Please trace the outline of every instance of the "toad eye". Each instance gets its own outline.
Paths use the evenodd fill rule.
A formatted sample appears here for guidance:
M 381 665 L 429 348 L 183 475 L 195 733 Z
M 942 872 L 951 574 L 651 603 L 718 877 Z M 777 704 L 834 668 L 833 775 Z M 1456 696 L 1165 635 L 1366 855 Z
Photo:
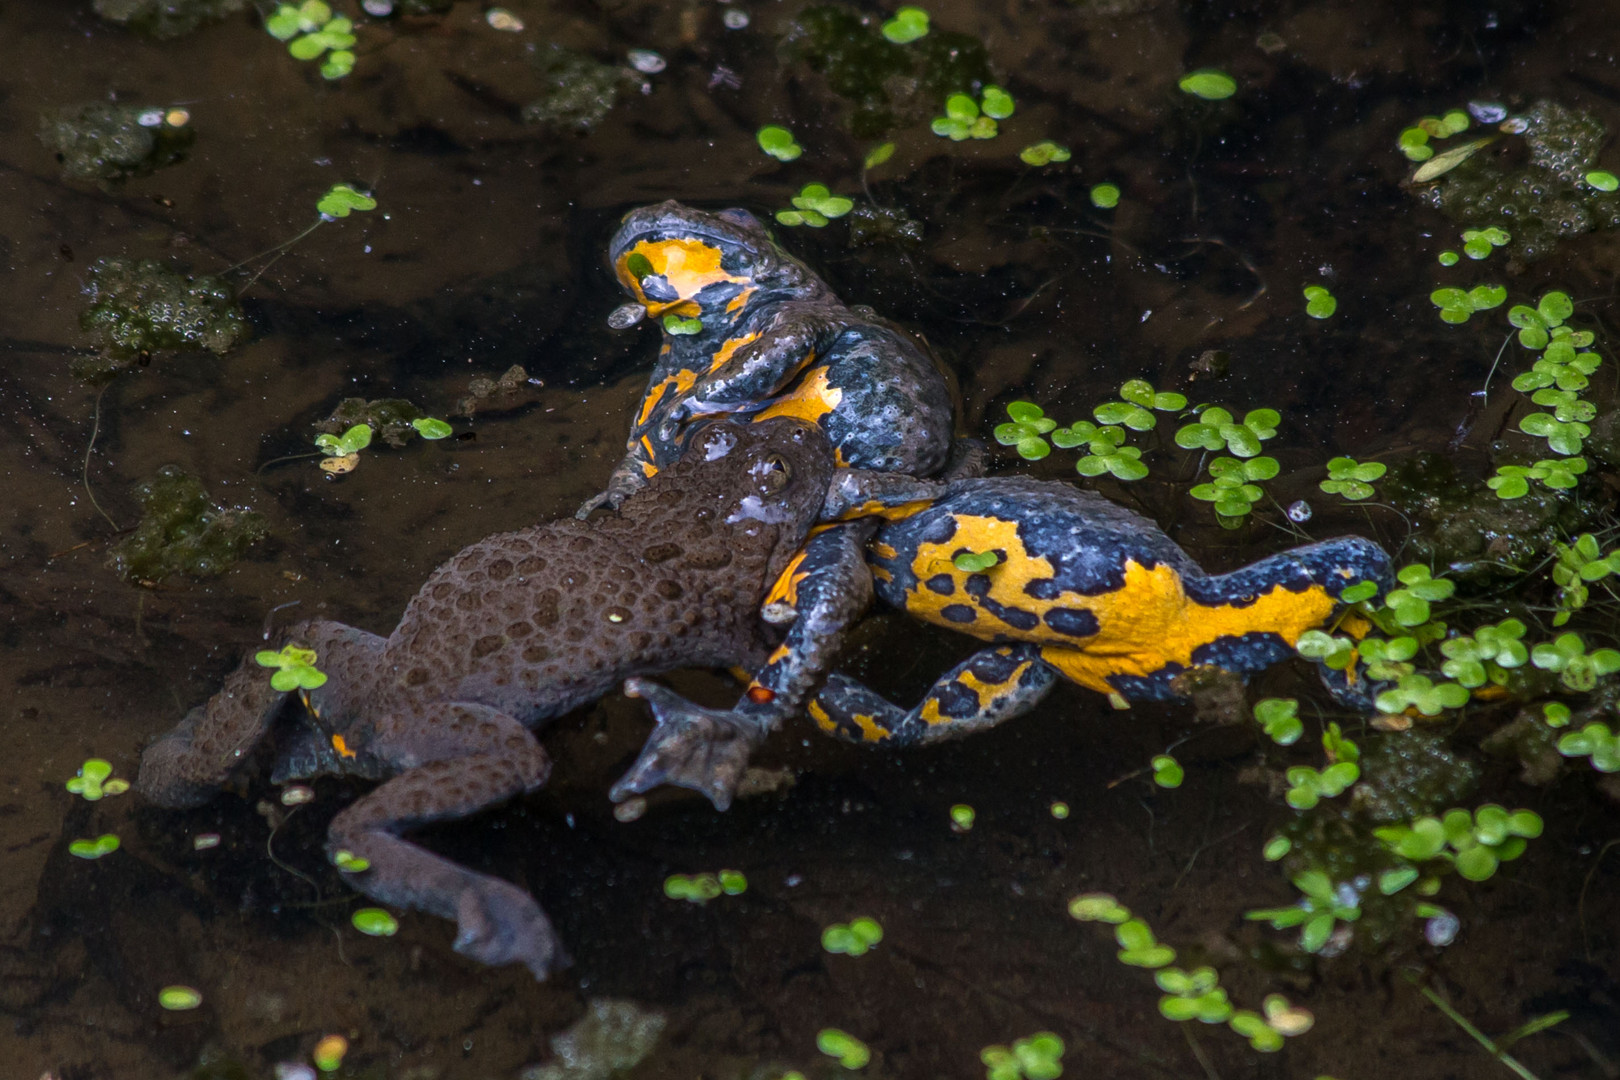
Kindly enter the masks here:
M 786 486 L 791 476 L 791 470 L 786 460 L 778 454 L 771 454 L 759 459 L 750 465 L 749 471 L 758 491 L 765 496 L 773 496 L 781 492 Z

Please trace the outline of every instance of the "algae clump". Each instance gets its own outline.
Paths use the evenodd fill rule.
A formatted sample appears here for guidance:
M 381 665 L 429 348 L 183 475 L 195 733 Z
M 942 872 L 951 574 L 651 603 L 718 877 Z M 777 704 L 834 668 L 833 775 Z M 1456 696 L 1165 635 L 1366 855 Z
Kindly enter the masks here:
M 417 432 L 412 424 L 427 415 L 416 404 L 404 399 L 380 399 L 369 401 L 362 398 L 348 398 L 341 401 L 328 418 L 314 424 L 316 431 L 323 434 L 340 435 L 359 423 L 369 425 L 377 437 L 396 449 L 403 447 Z
M 1455 221 L 1474 228 L 1501 227 L 1513 237 L 1506 251 L 1524 263 L 1549 255 L 1560 241 L 1596 229 L 1620 227 L 1620 193 L 1606 193 L 1593 188 L 1583 177 L 1597 167 L 1598 155 L 1607 135 L 1603 124 L 1589 114 L 1543 99 L 1510 122 L 1521 129 L 1523 156 L 1477 153 L 1431 185 L 1419 189 L 1419 197 Z
M 151 585 L 179 572 L 199 578 L 222 574 L 250 545 L 268 535 L 263 517 L 247 507 L 225 507 L 212 501 L 200 481 L 173 465 L 163 467 L 151 478 L 136 485 L 134 492 L 143 509 L 142 519 L 132 534 L 112 548 L 108 565 L 131 584 Z
M 142 175 L 183 159 L 195 136 L 185 110 L 148 106 L 93 103 L 80 106 L 66 106 L 43 113 L 37 133 L 42 143 L 56 155 L 66 179 L 118 181 L 133 175 Z
M 839 5 L 813 5 L 805 8 L 791 25 L 781 46 L 788 59 L 801 60 L 824 77 L 830 90 L 852 104 L 851 128 L 857 138 L 877 138 L 907 118 L 917 119 L 934 113 L 950 93 L 970 91 L 992 81 L 988 53 L 982 41 L 964 33 L 936 30 L 910 44 L 900 45 L 883 38 L 879 21 Z
M 615 1073 L 632 1068 L 641 1062 L 653 1048 L 666 1024 L 666 1016 L 655 1011 L 644 1010 L 634 1002 L 599 998 L 590 1001 L 586 1014 L 571 1027 L 550 1039 L 555 1061 L 546 1065 L 527 1068 L 520 1075 L 521 1080 L 605 1080 Z
M 604 119 L 616 103 L 620 89 L 636 78 L 626 69 L 601 62 L 551 43 L 534 60 L 549 88 L 544 95 L 523 107 L 521 115 L 525 123 L 548 123 L 588 132 Z
M 102 18 L 159 39 L 168 39 L 186 34 L 209 22 L 217 21 L 247 8 L 247 0 L 94 0 L 93 9 Z
M 71 373 L 90 383 L 104 382 L 146 355 L 163 350 L 202 349 L 223 355 L 248 333 L 245 318 L 237 303 L 235 290 L 220 277 L 183 275 L 161 261 L 103 257 L 90 266 L 85 290 L 91 305 L 80 317 L 81 328 L 92 334 L 102 353 L 74 361 Z
M 1465 482 L 1443 455 L 1424 452 L 1391 468 L 1384 483 L 1389 501 L 1413 520 L 1415 528 L 1409 540 L 1411 560 L 1445 568 L 1447 574 L 1460 581 L 1479 582 L 1526 573 L 1562 539 L 1586 530 L 1593 510 L 1572 491 L 1535 487 L 1525 497 L 1504 501 L 1481 484 Z

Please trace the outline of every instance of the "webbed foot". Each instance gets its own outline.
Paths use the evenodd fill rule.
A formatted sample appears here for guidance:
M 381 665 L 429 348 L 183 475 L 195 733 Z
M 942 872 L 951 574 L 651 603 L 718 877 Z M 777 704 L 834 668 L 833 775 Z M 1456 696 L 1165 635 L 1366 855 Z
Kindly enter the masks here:
M 575 517 L 582 520 L 586 518 L 597 509 L 605 507 L 611 510 L 616 510 L 623 498 L 623 494 L 615 491 L 610 487 L 587 500 L 576 510 Z
M 548 918 L 530 895 L 508 882 L 491 878 L 479 878 L 459 895 L 456 914 L 458 930 L 453 947 L 459 953 L 492 967 L 521 962 L 540 980 L 544 980 L 552 969 L 569 965 L 570 960 Z
M 668 783 L 705 794 L 719 811 L 728 809 L 754 748 L 762 742 L 766 731 L 729 711 L 699 707 L 658 683 L 638 678 L 626 680 L 624 691 L 628 696 L 646 698 L 658 723 L 633 767 L 612 788 L 609 795 L 616 803 Z

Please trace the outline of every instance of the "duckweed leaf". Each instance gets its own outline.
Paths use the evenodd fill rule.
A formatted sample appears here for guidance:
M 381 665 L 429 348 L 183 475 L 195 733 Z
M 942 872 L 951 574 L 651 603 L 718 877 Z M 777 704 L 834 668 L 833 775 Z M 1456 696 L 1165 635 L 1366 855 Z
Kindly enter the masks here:
M 447 422 L 431 417 L 420 417 L 412 421 L 412 426 L 423 439 L 430 440 L 440 440 L 448 437 L 453 434 L 453 428 Z
M 112 775 L 113 767 L 107 760 L 96 758 L 86 759 L 79 769 L 75 777 L 65 782 L 65 789 L 89 802 L 99 801 L 105 794 L 115 794 L 120 792 L 109 791 L 104 785 Z
M 1080 921 L 1098 921 L 1116 925 L 1122 924 L 1130 920 L 1131 916 L 1129 909 L 1120 904 L 1110 893 L 1088 893 L 1073 897 L 1068 906 L 1069 915 Z
M 197 1008 L 202 1004 L 203 998 L 201 993 L 191 987 L 182 985 L 170 985 L 162 988 L 158 994 L 158 1001 L 161 1008 L 171 1011 L 185 1011 Z
M 953 556 L 953 565 L 958 569 L 968 573 L 981 573 L 992 568 L 1001 562 L 1001 557 L 995 550 L 980 552 L 963 552 Z
M 791 131 L 784 127 L 776 125 L 766 125 L 758 130 L 756 137 L 758 145 L 766 154 L 783 162 L 791 162 L 802 155 L 803 149 L 796 141 Z
M 255 661 L 259 666 L 272 669 L 271 684 L 276 691 L 286 692 L 294 690 L 314 690 L 325 684 L 328 677 L 315 666 L 317 655 L 315 651 L 289 644 L 278 650 L 260 650 L 255 655 Z
M 1560 754 L 1567 757 L 1589 757 L 1591 765 L 1595 770 L 1606 773 L 1620 772 L 1620 734 L 1612 733 L 1606 724 L 1594 722 L 1588 724 L 1579 731 L 1566 733 L 1558 740 L 1557 747 Z
M 93 839 L 76 839 L 69 844 L 69 852 L 76 857 L 87 860 L 95 860 L 118 850 L 121 843 L 117 835 L 108 833 Z
M 1044 140 L 1025 147 L 1019 154 L 1020 159 L 1027 165 L 1038 167 L 1057 162 L 1069 161 L 1072 153 L 1066 148 L 1050 140 Z
M 1268 736 L 1280 746 L 1290 746 L 1303 735 L 1303 725 L 1297 714 L 1297 699 L 1266 698 L 1254 705 L 1253 716 Z
M 882 24 L 881 31 L 884 38 L 893 43 L 903 45 L 917 40 L 927 35 L 930 28 L 929 16 L 923 9 L 912 6 L 905 6 L 896 10 L 894 16 Z
M 374 198 L 349 184 L 337 184 L 330 187 L 317 203 L 317 210 L 323 219 L 329 220 L 343 218 L 356 211 L 363 212 L 375 209 L 378 204 Z
M 399 925 L 398 920 L 384 909 L 373 907 L 357 909 L 351 916 L 351 924 L 362 933 L 372 936 L 392 936 L 398 931 Z
M 1011 96 L 999 86 L 989 85 L 984 88 L 981 97 L 981 110 L 985 116 L 998 120 L 1009 118 L 1014 114 L 1015 104 Z
M 1183 783 L 1185 774 L 1183 768 L 1175 758 L 1166 754 L 1156 755 L 1152 760 L 1153 779 L 1157 786 L 1170 789 L 1177 788 Z
M 823 1054 L 837 1059 L 844 1068 L 853 1070 L 861 1068 L 868 1064 L 871 1056 L 869 1048 L 861 1040 L 839 1029 L 827 1028 L 820 1031 L 817 1036 L 817 1047 Z
M 1179 88 L 1185 93 L 1208 100 L 1219 100 L 1228 98 L 1235 94 L 1237 87 L 1235 80 L 1229 75 L 1217 69 L 1207 68 L 1195 71 L 1183 76 L 1178 83 Z
M 885 142 L 875 147 L 868 152 L 863 162 L 863 170 L 869 170 L 877 167 L 888 161 L 893 155 L 897 145 L 892 142 Z
M 1329 318 L 1336 312 L 1337 306 L 1336 298 L 1325 288 L 1320 286 L 1309 286 L 1304 288 L 1303 292 L 1306 302 L 1306 312 L 1310 317 L 1321 320 Z

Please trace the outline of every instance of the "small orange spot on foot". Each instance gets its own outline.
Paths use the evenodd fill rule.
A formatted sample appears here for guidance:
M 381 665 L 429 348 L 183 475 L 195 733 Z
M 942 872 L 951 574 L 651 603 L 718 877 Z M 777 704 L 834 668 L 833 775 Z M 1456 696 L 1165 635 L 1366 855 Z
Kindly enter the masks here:
M 776 696 L 775 692 L 763 686 L 756 685 L 750 687 L 746 693 L 747 699 L 756 704 L 763 705 L 772 703 Z
M 355 751 L 349 748 L 343 736 L 339 734 L 335 734 L 331 736 L 331 742 L 333 747 L 342 758 L 355 758 L 357 755 Z

